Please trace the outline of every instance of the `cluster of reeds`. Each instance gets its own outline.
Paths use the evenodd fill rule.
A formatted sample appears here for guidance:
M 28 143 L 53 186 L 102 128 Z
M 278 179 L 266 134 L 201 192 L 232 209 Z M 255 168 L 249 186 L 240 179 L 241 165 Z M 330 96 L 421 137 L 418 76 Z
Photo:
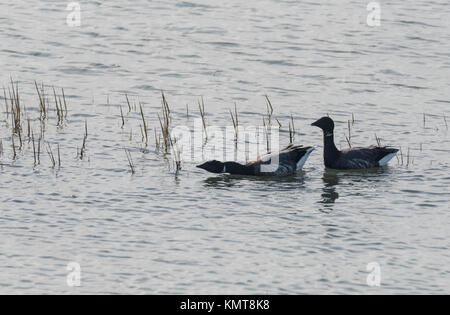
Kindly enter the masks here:
M 234 111 L 234 115 L 231 109 L 229 110 L 231 117 L 234 129 L 234 140 L 237 146 L 237 143 L 239 135 L 239 121 L 237 109 L 237 104 L 235 103 Z
M 176 140 L 171 137 L 171 110 L 163 90 L 161 93 L 161 104 L 162 112 L 157 114 L 160 129 L 154 128 L 155 148 L 156 152 L 163 153 L 164 158 L 166 159 L 167 154 L 172 153 L 175 168 L 177 172 L 181 169 L 181 159 Z M 145 113 L 144 104 L 139 101 L 138 110 L 135 102 L 130 101 L 128 94 L 125 94 L 126 102 L 129 113 L 133 110 L 138 113 L 140 122 L 139 121 L 139 126 L 141 137 L 141 141 L 146 148 L 148 147 L 150 138 L 149 133 L 150 129 L 148 123 Z M 130 152 L 128 149 L 124 149 L 126 153 L 128 164 L 132 174 L 133 174 L 137 171 Z M 120 105 L 120 110 L 121 128 L 123 129 L 126 122 L 123 109 Z M 133 137 L 133 131 L 130 126 L 130 133 L 129 138 L 131 143 Z M 186 107 L 187 115 L 189 115 L 189 110 L 187 105 Z M 144 149 L 143 152 L 148 152 L 148 150 Z
M 166 98 L 164 94 L 164 92 L 162 92 L 162 118 L 158 113 L 158 117 L 160 125 L 162 137 L 162 146 L 161 143 L 161 137 L 155 135 L 157 149 L 159 150 L 163 149 L 164 153 L 168 153 L 170 149 L 171 145 L 170 124 L 171 121 L 170 116 L 171 111 L 170 110 L 169 105 Z
M 20 99 L 19 89 L 18 82 L 14 83 L 11 77 L 11 86 L 8 86 L 8 91 L 9 99 L 6 95 L 6 90 L 7 89 L 3 88 L 4 92 L 4 96 L 7 118 L 7 120 L 11 112 L 11 143 L 13 151 L 13 160 L 17 159 L 17 150 L 21 151 L 23 146 L 22 135 L 22 111 Z M 17 137 L 19 141 L 19 147 L 16 146 L 15 137 Z
M 140 127 L 142 138 L 142 142 L 144 142 L 146 147 L 148 146 L 148 129 L 143 110 L 142 103 L 139 104 L 140 108 L 140 113 L 142 121 L 142 125 L 140 125 Z
M 173 160 L 175 172 L 176 176 L 181 170 L 181 156 L 179 148 L 177 143 L 177 139 L 173 138 L 174 139 L 170 138 L 173 155 Z
M 57 158 L 55 158 L 50 144 L 48 142 L 47 145 L 47 152 L 50 158 L 52 165 L 53 168 L 55 168 L 57 164 L 59 170 L 61 167 L 61 162 L 60 147 L 58 143 L 57 148 Z
M 348 144 L 351 149 L 352 146 L 352 141 L 351 143 L 352 137 L 351 126 L 351 122 L 352 121 L 348 120 L 348 136 L 346 135 L 345 137 Z
M 344 134 L 344 136 L 349 147 L 352 148 L 352 126 L 354 126 L 356 121 L 354 113 L 352 113 L 352 117 L 350 121 L 349 119 L 347 122 L 347 135 Z M 330 117 L 328 113 L 327 112 L 327 116 Z
M 14 83 L 11 78 L 11 90 L 8 86 L 9 97 L 10 103 L 10 108 L 12 116 L 12 130 L 14 134 L 18 135 L 20 140 L 22 140 L 21 137 L 22 126 L 21 124 L 22 112 L 20 104 L 20 100 L 18 82 Z M 5 96 L 5 102 L 7 102 L 7 98 Z
M 122 106 L 120 106 L 120 111 L 122 124 L 121 127 L 123 129 L 125 125 L 125 120 L 122 108 Z
M 85 127 L 84 134 L 83 138 L 82 145 L 77 155 L 80 160 L 82 160 L 85 158 L 86 152 L 86 146 L 88 135 L 88 124 L 86 119 L 85 123 Z
M 130 169 L 132 174 L 135 174 L 135 166 L 132 158 L 131 155 L 130 151 L 126 149 L 124 149 L 126 154 L 127 159 L 129 164 Z
M 381 140 L 377 135 L 375 132 L 375 137 L 377 144 L 378 147 L 382 147 Z
M 409 147 L 408 146 L 407 157 L 407 164 L 405 165 L 409 166 L 410 164 L 414 164 L 414 159 L 411 155 L 411 152 Z
M 19 86 L 18 82 L 14 82 L 11 77 L 11 86 L 8 86 L 8 91 L 9 99 L 6 95 L 6 90 L 7 89 L 3 88 L 4 92 L 4 97 L 7 117 L 8 118 L 11 113 L 11 141 L 13 152 L 13 160 L 17 159 L 18 151 L 22 151 L 23 145 L 23 127 L 24 113 L 27 111 L 24 105 L 22 109 L 19 90 Z M 19 143 L 17 147 L 15 139 L 17 136 Z M 28 125 L 27 130 L 30 130 L 29 121 L 27 119 Z
M 271 138 L 271 131 L 273 115 L 274 110 L 271 102 L 268 96 L 266 95 L 265 94 L 266 106 L 266 113 L 267 121 L 266 123 L 266 119 L 263 115 L 263 127 L 264 137 L 266 141 L 266 152 L 269 153 L 271 152 L 270 140 Z M 281 125 L 277 119 L 278 124 L 281 129 Z
M 289 122 L 289 134 L 290 144 L 293 144 L 295 140 L 295 127 L 293 115 L 291 113 L 291 118 Z
M 37 145 L 36 144 L 34 134 L 34 132 L 32 132 L 32 140 L 33 152 L 34 162 L 34 166 L 36 166 L 40 164 L 40 160 L 41 144 L 41 137 L 38 138 Z
M 274 110 L 271 102 L 268 96 L 266 95 L 265 94 L 266 104 L 267 113 L 268 121 L 268 125 L 271 125 L 272 123 L 272 118 Z
M 137 106 L 135 101 L 134 100 L 132 105 L 129 99 L 128 94 L 125 94 L 126 99 L 128 108 L 128 110 L 129 114 L 132 110 L 136 111 L 137 110 Z
M 121 129 L 124 129 L 126 122 L 126 115 L 128 115 L 129 114 L 134 110 L 136 113 L 137 107 L 136 102 L 131 103 L 128 93 L 125 94 L 126 104 L 128 110 L 127 114 L 125 114 L 123 108 L 120 104 L 119 106 L 120 114 L 120 123 Z M 139 101 L 140 110 L 139 114 L 141 122 L 139 126 L 140 126 L 140 129 L 142 137 L 142 142 L 146 144 L 147 147 L 148 141 L 148 132 L 147 123 L 144 114 L 143 108 L 143 104 Z M 131 143 L 133 137 L 133 131 L 131 126 L 130 129 L 130 134 L 129 138 Z
M 61 99 L 61 95 L 57 96 L 54 86 L 53 88 L 53 92 L 55 103 L 56 112 L 57 118 L 57 126 L 62 126 L 64 122 L 64 119 L 68 118 L 67 117 L 67 105 L 65 97 L 64 89 L 62 89 L 62 95 L 64 103 L 64 109 L 63 107 L 63 103 Z
M 148 144 L 148 126 L 147 121 L 144 114 L 144 108 L 143 103 L 138 100 L 139 106 L 139 120 L 140 118 L 139 127 L 141 135 L 141 141 L 147 148 Z M 136 174 L 136 167 L 129 149 L 124 148 L 128 164 L 132 175 Z M 125 97 L 126 101 L 126 105 L 128 109 L 127 115 L 131 113 L 134 109 L 135 113 L 137 109 L 136 101 L 131 102 L 128 94 L 126 92 Z M 121 125 L 120 129 L 124 129 L 126 122 L 123 106 L 119 105 L 120 113 Z M 133 138 L 133 130 L 130 126 L 129 141 L 131 142 Z M 85 138 L 83 141 L 83 146 L 85 143 Z M 87 136 L 87 127 L 85 133 Z
M 43 82 L 40 87 L 38 85 L 36 81 L 35 82 L 35 86 L 39 99 L 40 114 L 40 118 L 41 120 L 45 120 L 47 116 L 47 110 L 48 104 L 46 103 L 45 92 L 45 88 Z
M 411 154 L 411 151 L 409 147 L 408 147 L 406 156 L 405 157 L 402 149 L 400 146 L 400 152 L 398 156 L 397 154 L 397 158 L 398 164 L 403 165 L 409 166 L 414 164 L 414 158 Z
M 68 111 L 66 97 L 63 87 L 58 95 L 54 86 L 52 88 L 55 105 L 55 109 L 57 121 L 57 126 L 62 126 L 65 120 L 67 120 L 68 115 Z M 49 103 L 49 99 L 46 97 L 45 86 L 43 83 L 40 86 L 35 80 L 35 88 L 38 95 L 39 100 L 40 118 L 41 121 L 44 121 L 47 117 L 50 104 Z
M 271 152 L 270 141 L 270 125 L 265 123 L 267 122 L 263 116 L 263 124 L 264 138 L 266 141 L 266 152 L 269 153 Z
M 19 154 L 25 152 L 24 141 L 28 140 L 33 150 L 34 167 L 41 164 L 41 144 L 44 138 L 46 129 L 46 124 L 49 118 L 50 98 L 46 93 L 44 83 L 33 82 L 37 93 L 38 99 L 39 116 L 32 118 L 29 114 L 20 94 L 19 83 L 11 78 L 10 83 L 7 88 L 3 87 L 3 96 L 5 105 L 6 125 L 10 126 L 11 136 L 12 160 L 15 161 L 19 156 Z M 68 109 L 66 97 L 64 89 L 58 94 L 56 89 L 52 87 L 53 96 L 55 103 L 55 116 L 57 121 L 56 125 L 61 128 L 68 115 Z M 61 166 L 61 155 L 58 143 L 57 155 L 55 156 L 51 147 L 47 144 L 47 149 L 52 167 Z M 36 121 L 39 125 L 39 132 L 37 137 L 33 126 Z M 2 154 L 3 152 L 3 141 L 2 143 Z
M 202 96 L 201 101 L 202 102 L 198 101 L 198 105 L 200 113 L 201 118 L 202 120 L 203 130 L 205 137 L 205 143 L 208 139 L 207 129 L 206 122 L 205 116 L 206 118 L 205 110 L 205 106 L 203 97 Z

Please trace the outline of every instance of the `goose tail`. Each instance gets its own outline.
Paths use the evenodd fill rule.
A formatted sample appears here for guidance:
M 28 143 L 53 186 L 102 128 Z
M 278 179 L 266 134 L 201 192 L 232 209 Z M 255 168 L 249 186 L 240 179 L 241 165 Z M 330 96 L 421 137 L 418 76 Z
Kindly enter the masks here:
M 388 162 L 394 158 L 397 154 L 399 151 L 400 150 L 395 148 L 389 147 L 382 147 L 384 148 L 380 148 L 386 153 L 378 162 L 380 166 L 384 166 L 388 164 Z

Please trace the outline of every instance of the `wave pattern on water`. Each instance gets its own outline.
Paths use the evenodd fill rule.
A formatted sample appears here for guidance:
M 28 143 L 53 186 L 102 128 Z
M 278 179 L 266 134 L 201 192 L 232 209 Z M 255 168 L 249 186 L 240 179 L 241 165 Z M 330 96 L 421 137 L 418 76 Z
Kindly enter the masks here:
M 61 129 L 50 119 L 47 134 L 61 145 L 63 166 L 59 173 L 51 169 L 44 154 L 42 165 L 33 169 L 30 144 L 25 144 L 25 153 L 12 163 L 10 124 L 2 108 L 0 134 L 4 150 L 0 158 L 0 293 L 152 293 L 170 294 L 427 293 L 450 293 L 449 262 L 449 138 L 443 116 L 449 117 L 449 71 L 450 31 L 448 21 L 450 5 L 445 2 L 416 1 L 414 5 L 404 2 L 382 3 L 381 27 L 366 26 L 366 5 L 353 2 L 252 0 L 248 1 L 146 1 L 82 2 L 82 27 L 69 28 L 66 24 L 66 3 L 43 1 L 34 5 L 22 0 L 0 3 L 0 70 L 1 85 L 7 85 L 11 76 L 19 82 L 30 115 L 38 115 L 33 80 L 65 88 L 70 106 L 68 124 Z M 229 110 L 236 101 L 242 125 L 259 125 L 266 110 L 264 95 L 269 95 L 275 107 L 275 115 L 287 126 L 292 112 L 298 133 L 296 142 L 318 147 L 301 173 L 286 179 L 257 179 L 204 174 L 187 161 L 177 178 L 168 169 L 166 161 L 151 148 L 140 149 L 139 114 L 127 116 L 124 130 L 120 128 L 120 107 L 128 109 L 124 94 L 143 104 L 151 134 L 157 129 L 161 90 L 165 91 L 173 110 L 174 124 L 190 124 L 197 114 L 197 101 L 204 96 L 209 124 L 231 125 Z M 405 161 L 408 147 L 415 162 L 408 167 L 395 159 L 387 169 L 358 172 L 337 172 L 324 169 L 321 158 L 322 134 L 309 126 L 313 120 L 328 113 L 336 119 L 338 146 L 346 147 L 347 122 L 355 113 L 352 140 L 355 145 L 373 144 L 375 132 L 383 143 L 402 147 Z M 82 286 L 70 289 L 66 284 L 68 262 L 79 262 L 82 272 Z M 382 267 L 382 287 L 368 288 L 366 265 L 377 261 Z M 77 149 L 82 144 L 85 120 L 89 121 L 88 160 L 76 160 Z M 136 176 L 130 176 L 123 148 L 129 147 L 137 165 Z M 190 104 L 192 120 L 185 119 L 186 104 Z M 282 143 L 288 143 L 289 133 L 282 132 Z

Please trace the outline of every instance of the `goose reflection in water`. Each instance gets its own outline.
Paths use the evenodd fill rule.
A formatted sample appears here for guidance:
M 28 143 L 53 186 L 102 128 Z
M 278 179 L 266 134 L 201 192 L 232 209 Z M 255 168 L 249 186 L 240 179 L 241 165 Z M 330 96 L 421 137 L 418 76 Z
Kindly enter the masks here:
M 267 189 L 283 191 L 290 190 L 297 190 L 305 188 L 305 174 L 302 170 L 291 176 L 281 176 L 265 177 L 251 176 L 235 175 L 223 174 L 214 177 L 210 177 L 203 181 L 205 187 L 214 188 L 246 187 L 249 187 L 250 184 L 252 188 L 257 188 L 261 189 L 262 185 L 267 187 Z
M 321 200 L 318 202 L 324 205 L 324 209 L 332 210 L 332 208 L 339 196 L 339 194 L 336 189 L 339 184 L 342 188 L 342 180 L 346 185 L 354 185 L 355 183 L 360 187 L 365 186 L 369 189 L 370 187 L 379 183 L 385 183 L 387 178 L 392 178 L 393 170 L 387 166 L 383 168 L 377 168 L 362 170 L 356 170 L 342 171 L 330 169 L 325 170 L 322 178 L 324 185 L 322 188 Z M 358 192 L 352 193 L 347 190 L 349 195 L 356 194 Z
M 326 208 L 332 207 L 332 206 L 339 197 L 339 195 L 336 190 L 336 187 L 339 183 L 339 178 L 336 171 L 332 170 L 326 170 L 323 175 L 322 179 L 324 183 L 324 185 L 322 189 L 322 193 L 320 203 L 324 204 Z

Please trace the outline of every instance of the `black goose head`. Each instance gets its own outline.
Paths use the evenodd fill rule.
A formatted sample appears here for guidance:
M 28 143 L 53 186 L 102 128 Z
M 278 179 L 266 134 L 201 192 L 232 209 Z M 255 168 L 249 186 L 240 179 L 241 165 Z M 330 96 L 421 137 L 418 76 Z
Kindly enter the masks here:
M 334 130 L 334 123 L 332 119 L 328 117 L 322 117 L 322 118 L 318 120 L 312 124 L 310 125 L 315 126 L 320 128 L 326 133 L 332 133 Z
M 214 161 L 209 161 L 197 166 L 197 168 L 200 168 L 212 173 L 223 173 L 224 169 L 224 163 L 216 160 L 212 160 Z

